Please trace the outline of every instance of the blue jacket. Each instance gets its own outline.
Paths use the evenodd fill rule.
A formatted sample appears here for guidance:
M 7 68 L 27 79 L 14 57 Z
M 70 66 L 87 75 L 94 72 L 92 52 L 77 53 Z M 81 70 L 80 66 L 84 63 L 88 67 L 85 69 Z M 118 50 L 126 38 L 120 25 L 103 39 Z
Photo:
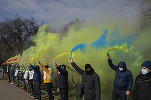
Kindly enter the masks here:
M 33 65 L 29 66 L 34 70 L 33 81 L 34 82 L 41 81 L 41 73 L 39 69 L 36 69 Z
M 122 61 L 117 65 L 119 66 L 116 66 L 113 64 L 111 59 L 108 59 L 109 66 L 114 70 L 116 71 L 116 73 L 114 83 L 114 88 L 118 90 L 126 90 L 131 91 L 132 86 L 133 82 L 133 77 L 131 71 L 129 71 L 126 67 L 126 66 L 125 62 L 122 62 Z M 119 67 L 124 69 L 122 70 L 124 71 L 120 71 L 119 68 Z

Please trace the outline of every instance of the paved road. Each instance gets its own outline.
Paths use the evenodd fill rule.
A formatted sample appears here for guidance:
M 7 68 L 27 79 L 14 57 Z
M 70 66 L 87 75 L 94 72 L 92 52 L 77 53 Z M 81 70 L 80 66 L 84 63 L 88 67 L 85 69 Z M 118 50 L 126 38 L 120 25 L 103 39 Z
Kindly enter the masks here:
M 19 89 L 13 85 L 9 84 L 7 85 L 4 80 L 1 79 L 1 74 L 2 74 L 0 71 L 0 100 L 34 100 L 34 99 L 24 92 Z

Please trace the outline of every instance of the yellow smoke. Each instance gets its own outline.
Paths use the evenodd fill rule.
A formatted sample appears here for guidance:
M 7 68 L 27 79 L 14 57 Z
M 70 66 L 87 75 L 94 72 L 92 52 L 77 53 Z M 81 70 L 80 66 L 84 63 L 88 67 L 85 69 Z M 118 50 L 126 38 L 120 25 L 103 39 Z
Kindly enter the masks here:
M 111 52 L 111 56 L 114 62 L 114 64 L 118 64 L 121 60 L 126 61 L 129 70 L 130 69 L 134 74 L 135 69 L 139 69 L 137 67 L 140 63 L 141 57 L 140 55 L 133 46 L 127 47 L 127 43 L 124 44 L 120 46 L 111 47 L 107 46 L 102 48 L 95 49 L 95 48 L 90 47 L 91 43 L 92 43 L 100 37 L 103 33 L 104 32 L 100 31 L 100 27 L 98 26 L 86 26 L 81 29 L 77 30 L 76 31 L 72 29 L 61 39 L 60 38 L 60 34 L 56 33 L 52 33 L 48 31 L 47 31 L 50 26 L 48 25 L 44 25 L 39 28 L 38 34 L 34 37 L 32 38 L 36 45 L 31 47 L 24 51 L 21 58 L 20 59 L 20 65 L 24 65 L 26 67 L 30 66 L 29 65 L 29 59 L 32 64 L 38 64 L 37 61 L 39 59 L 41 63 L 45 65 L 48 64 L 53 67 L 53 61 L 57 59 L 57 64 L 64 64 L 68 66 L 73 69 L 71 65 L 69 60 L 70 56 L 67 56 L 71 53 L 69 53 L 75 45 L 87 43 L 87 45 L 86 52 L 81 52 L 83 51 L 79 50 L 73 53 L 73 59 L 76 64 L 82 69 L 84 69 L 85 64 L 89 63 L 99 75 L 100 77 L 102 88 L 102 96 L 103 100 L 109 100 L 111 99 L 111 95 L 109 95 L 109 98 L 105 99 L 106 95 L 106 93 L 111 94 L 112 94 L 111 89 L 112 91 L 113 85 L 115 72 L 110 68 L 107 62 L 107 58 L 106 54 L 108 50 L 109 51 L 116 50 L 116 52 Z M 73 73 L 69 71 L 69 85 L 71 82 L 71 74 Z M 113 31 L 113 28 L 109 28 L 108 27 L 109 31 Z M 120 57 L 116 56 L 119 55 Z M 122 55 L 121 53 L 122 50 Z M 110 83 L 112 84 L 107 84 Z
M 120 46 L 116 45 L 115 47 L 108 48 L 110 49 L 107 51 L 117 50 L 121 50 L 125 53 L 127 53 L 128 52 L 127 43 L 124 44 Z
M 63 53 L 57 56 L 54 60 L 55 60 L 62 56 L 70 54 L 70 52 L 66 53 L 67 52 Z

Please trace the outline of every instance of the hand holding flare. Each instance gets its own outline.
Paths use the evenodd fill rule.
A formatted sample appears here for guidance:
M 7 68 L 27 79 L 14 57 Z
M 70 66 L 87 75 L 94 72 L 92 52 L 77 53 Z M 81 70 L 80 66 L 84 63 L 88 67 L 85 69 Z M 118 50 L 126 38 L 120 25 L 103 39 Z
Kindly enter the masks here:
M 107 55 L 108 59 L 110 59 L 110 55 L 108 50 Z
M 41 64 L 39 60 L 38 58 L 38 63 Z
M 70 62 L 73 63 L 73 60 L 71 56 L 70 58 Z
M 57 66 L 57 64 L 55 60 L 54 61 L 54 66 L 58 67 Z

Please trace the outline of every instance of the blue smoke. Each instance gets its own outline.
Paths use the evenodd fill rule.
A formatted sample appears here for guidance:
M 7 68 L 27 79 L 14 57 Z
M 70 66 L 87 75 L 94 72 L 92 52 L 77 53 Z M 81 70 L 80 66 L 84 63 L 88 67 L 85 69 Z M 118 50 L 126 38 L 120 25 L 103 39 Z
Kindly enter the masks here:
M 98 49 L 96 48 L 108 46 L 112 47 L 116 45 L 121 45 L 125 43 L 125 41 L 128 45 L 129 46 L 135 38 L 133 37 L 131 37 L 128 39 L 122 36 L 120 36 L 119 31 L 119 27 L 117 26 L 111 33 L 110 37 L 107 39 L 107 37 L 109 34 L 108 35 L 108 30 L 106 29 L 101 30 L 104 31 L 103 35 L 91 44 L 92 47 Z
M 72 57 L 72 52 L 77 51 L 79 49 L 83 51 L 84 53 L 85 51 L 85 47 L 86 49 L 87 44 L 78 44 L 71 50 L 71 54 L 70 57 Z
M 95 48 L 102 47 L 106 46 L 106 41 L 105 41 L 108 35 L 108 30 L 106 29 L 102 29 L 102 31 L 104 31 L 103 35 L 98 39 L 91 44 L 91 46 Z

